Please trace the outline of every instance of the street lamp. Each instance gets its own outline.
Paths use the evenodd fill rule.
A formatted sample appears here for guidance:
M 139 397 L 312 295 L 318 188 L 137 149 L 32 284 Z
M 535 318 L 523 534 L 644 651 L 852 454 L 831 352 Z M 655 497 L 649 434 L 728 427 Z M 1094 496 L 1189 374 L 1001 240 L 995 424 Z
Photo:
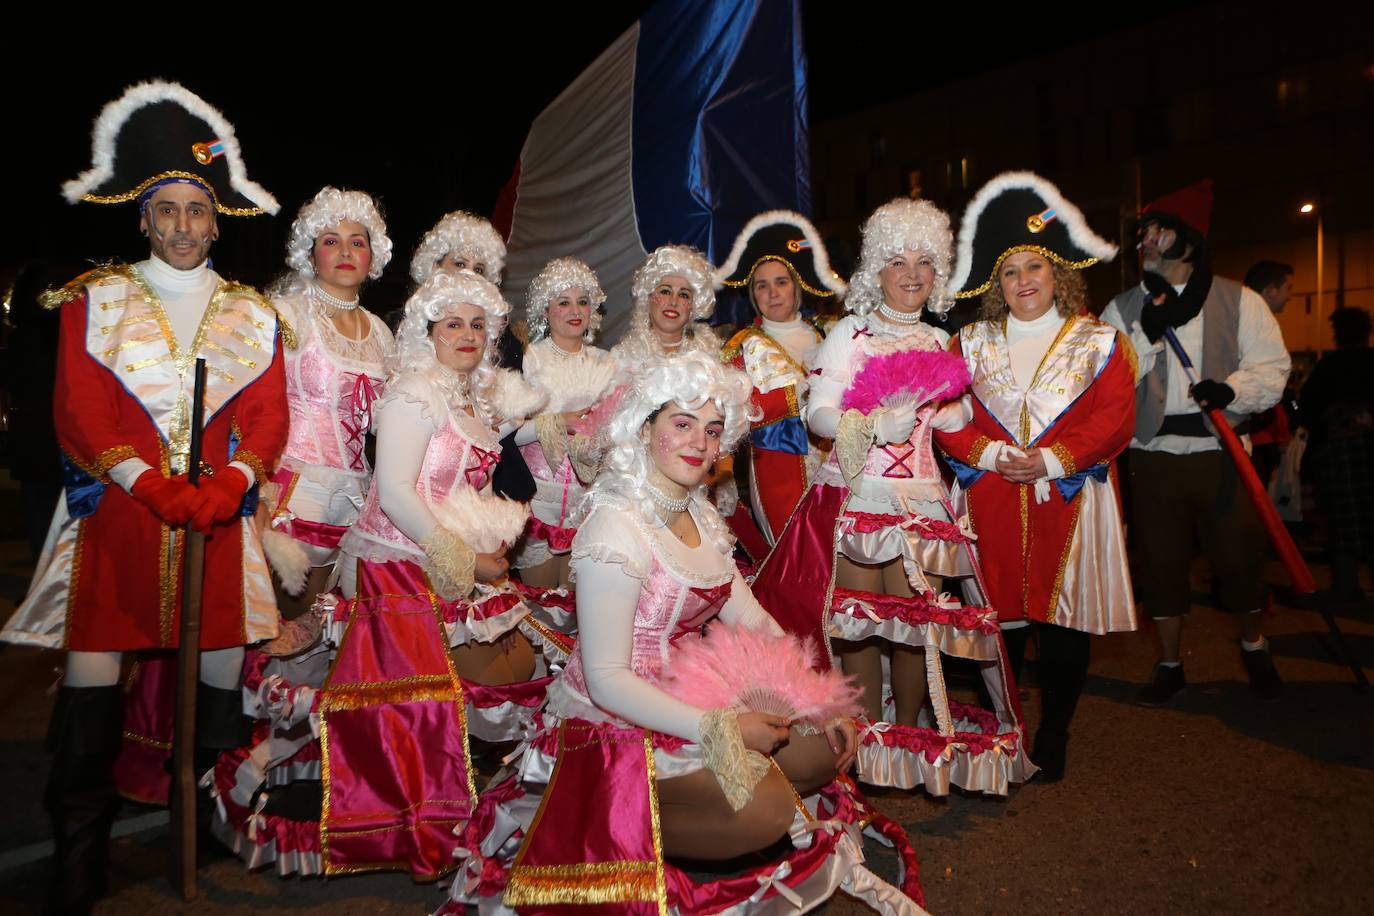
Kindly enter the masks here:
M 1316 350 L 1319 355 L 1322 350 L 1323 279 L 1323 249 L 1324 243 L 1322 214 L 1318 211 L 1315 202 L 1303 202 L 1299 209 L 1299 213 L 1303 215 L 1316 214 L 1316 303 L 1315 307 L 1316 321 Z

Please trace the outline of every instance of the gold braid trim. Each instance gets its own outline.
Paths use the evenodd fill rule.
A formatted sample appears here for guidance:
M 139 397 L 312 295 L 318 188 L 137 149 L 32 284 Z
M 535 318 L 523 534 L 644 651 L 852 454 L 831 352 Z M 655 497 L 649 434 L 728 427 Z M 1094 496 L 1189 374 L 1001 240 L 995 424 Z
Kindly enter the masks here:
M 537 866 L 517 865 L 512 869 L 511 878 L 503 896 L 503 902 L 510 907 L 555 904 L 604 904 L 654 901 L 657 896 L 657 864 L 652 861 L 623 860 L 617 861 Z
M 965 463 L 972 468 L 978 468 L 982 455 L 993 441 L 985 435 L 980 435 L 974 442 L 969 451 Z
M 264 485 L 268 483 L 269 476 L 261 459 L 250 449 L 238 448 L 234 453 L 230 460 L 240 462 L 251 468 L 257 483 Z
M 97 472 L 94 476 L 103 482 L 108 482 L 108 473 L 110 469 L 126 460 L 133 459 L 138 457 L 136 450 L 131 445 L 119 445 L 105 450 L 97 456 L 93 469 Z
M 430 534 L 419 545 L 425 552 L 427 559 L 424 569 L 433 591 L 444 600 L 451 601 L 467 597 L 474 587 L 475 575 L 475 551 L 451 530 L 437 525 Z
M 834 441 L 835 452 L 844 478 L 850 489 L 854 491 L 856 481 L 860 478 L 867 460 L 868 452 L 874 441 L 874 420 L 856 409 L 851 409 L 844 412 L 839 422 Z
M 1128 336 L 1118 330 L 1116 336 L 1118 344 L 1122 351 L 1123 357 L 1127 362 L 1130 368 L 1133 381 L 1139 379 L 1139 358 L 1136 350 Z
M 711 710 L 703 716 L 699 726 L 701 735 L 700 746 L 704 763 L 713 773 L 733 811 L 739 812 L 752 800 L 755 788 L 768 772 L 770 768 L 769 758 L 746 748 L 743 742 L 736 711 L 729 708 Z
M 1058 459 L 1064 470 L 1066 477 L 1074 476 L 1078 471 L 1078 467 L 1069 449 L 1060 442 L 1055 442 L 1049 449 Z
M 441 683 L 425 684 L 389 683 L 370 685 L 356 685 L 348 689 L 330 689 L 320 698 L 320 711 L 333 712 L 362 709 L 382 705 L 392 706 L 406 703 L 426 701 L 447 702 L 463 702 L 462 692 L 453 686 L 451 679 L 444 675 Z
M 556 413 L 538 415 L 534 422 L 539 443 L 550 469 L 557 473 L 568 453 L 568 441 L 566 423 L 562 414 Z
M 132 280 L 131 267 L 121 263 L 109 263 L 97 266 L 71 280 L 59 288 L 46 290 L 39 295 L 38 300 L 43 309 L 55 309 L 66 303 L 80 298 L 85 292 L 85 288 L 90 285 L 95 285 L 110 279 Z

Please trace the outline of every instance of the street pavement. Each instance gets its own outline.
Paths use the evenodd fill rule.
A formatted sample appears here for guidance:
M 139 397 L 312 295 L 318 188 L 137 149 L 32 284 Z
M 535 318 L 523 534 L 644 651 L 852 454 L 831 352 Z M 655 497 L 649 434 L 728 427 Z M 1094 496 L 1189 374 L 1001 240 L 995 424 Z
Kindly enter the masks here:
M 1250 694 L 1239 659 L 1234 618 L 1208 606 L 1205 569 L 1196 570 L 1197 605 L 1184 630 L 1189 689 L 1168 708 L 1144 709 L 1129 700 L 1150 675 L 1155 648 L 1150 630 L 1095 639 L 1090 677 L 1074 723 L 1065 781 L 1015 787 L 1007 799 L 958 794 L 936 800 L 918 792 L 871 791 L 875 803 L 906 826 L 917 852 L 929 910 L 936 914 L 1374 913 L 1374 822 L 1374 694 L 1356 695 L 1349 671 L 1334 659 L 1319 615 L 1280 607 L 1268 616 L 1271 644 L 1287 690 L 1279 702 L 1265 703 Z M 165 879 L 167 831 L 157 810 L 126 805 L 120 815 L 124 835 L 112 843 L 111 894 L 96 910 L 103 914 L 245 913 L 420 914 L 441 904 L 446 890 L 395 874 L 283 880 L 266 871 L 249 873 L 234 859 L 220 859 L 201 868 L 199 899 L 187 905 L 176 898 Z M 0 650 L 0 780 L 8 790 L 0 815 L 0 912 L 14 915 L 40 912 L 49 832 L 40 800 L 49 760 L 42 746 L 60 654 L 6 646 Z M 26 550 L 18 542 L 0 542 L 0 613 L 7 616 L 30 575 Z M 1374 607 L 1342 608 L 1337 619 L 1360 656 L 1374 663 Z M 866 847 L 878 873 L 895 879 L 895 856 L 870 841 Z M 1033 664 L 1021 692 L 1032 731 L 1039 714 Z M 867 912 L 852 900 L 838 898 L 825 909 L 833 914 Z M 1282 570 L 1271 563 L 1270 579 L 1282 582 Z

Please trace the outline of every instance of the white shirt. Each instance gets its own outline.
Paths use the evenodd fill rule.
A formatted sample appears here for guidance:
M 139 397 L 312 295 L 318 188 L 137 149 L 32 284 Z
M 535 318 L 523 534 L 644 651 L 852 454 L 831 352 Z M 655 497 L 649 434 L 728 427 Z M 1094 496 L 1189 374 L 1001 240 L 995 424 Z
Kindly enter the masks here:
M 1223 380 L 1236 394 L 1227 410 L 1242 414 L 1257 413 L 1275 405 L 1280 399 L 1291 368 L 1291 359 L 1285 347 L 1279 325 L 1261 295 L 1246 287 L 1242 287 L 1238 330 L 1239 368 Z M 1199 408 L 1188 392 L 1189 380 L 1162 337 L 1155 343 L 1149 342 L 1138 321 L 1127 329 L 1115 300 L 1103 311 L 1102 320 L 1128 334 L 1139 358 L 1138 383 L 1152 370 L 1158 358 L 1171 359 L 1167 380 L 1165 416 L 1198 413 Z M 1221 449 L 1215 436 L 1199 437 L 1158 435 L 1145 444 L 1133 438 L 1132 448 L 1176 454 L 1190 454 Z M 1204 314 L 1201 310 L 1194 318 L 1174 331 L 1181 345 L 1201 373 L 1204 333 Z M 1175 285 L 1174 290 L 1181 293 L 1184 287 Z M 1153 307 L 1147 298 L 1146 308 Z
M 786 322 L 775 322 L 765 318 L 761 318 L 761 330 L 780 344 L 791 358 L 801 366 L 809 367 L 814 356 L 820 345 L 820 341 L 811 326 L 799 318 Z

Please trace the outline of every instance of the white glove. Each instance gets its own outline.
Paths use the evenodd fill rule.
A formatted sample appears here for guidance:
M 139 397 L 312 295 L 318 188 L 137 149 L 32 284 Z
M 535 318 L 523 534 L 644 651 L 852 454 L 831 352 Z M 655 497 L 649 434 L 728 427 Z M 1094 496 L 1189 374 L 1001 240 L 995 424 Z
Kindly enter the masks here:
M 900 443 L 908 441 L 916 425 L 915 411 L 910 409 L 881 408 L 874 419 L 874 433 L 876 441 L 880 444 Z
M 944 432 L 955 432 L 965 427 L 971 419 L 971 412 L 966 403 L 965 398 L 960 400 L 947 403 L 938 409 L 930 421 L 931 426 L 935 429 Z

